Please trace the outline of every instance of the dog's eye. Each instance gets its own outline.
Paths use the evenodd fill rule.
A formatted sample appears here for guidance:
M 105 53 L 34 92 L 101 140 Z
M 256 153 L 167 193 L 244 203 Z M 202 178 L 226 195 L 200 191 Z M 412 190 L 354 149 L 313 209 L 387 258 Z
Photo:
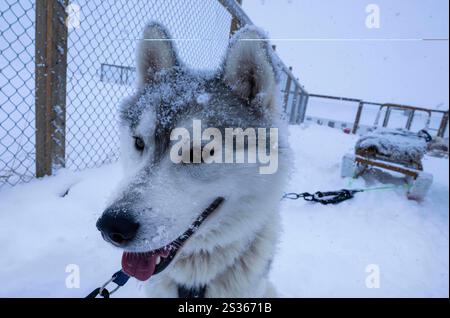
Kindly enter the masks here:
M 134 137 L 135 143 L 135 147 L 137 150 L 142 152 L 143 151 L 145 147 L 145 143 L 141 137 Z

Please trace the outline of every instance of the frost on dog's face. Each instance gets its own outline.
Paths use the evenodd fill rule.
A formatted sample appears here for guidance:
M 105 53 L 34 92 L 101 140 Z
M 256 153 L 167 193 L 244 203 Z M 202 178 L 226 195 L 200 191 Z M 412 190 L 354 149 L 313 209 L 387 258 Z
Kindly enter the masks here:
M 125 101 L 121 107 L 121 156 L 126 176 L 116 193 L 107 212 L 132 218 L 139 226 L 136 236 L 122 247 L 129 251 L 142 252 L 158 249 L 170 243 L 186 230 L 196 217 L 217 197 L 225 197 L 225 202 L 218 212 L 200 228 L 198 235 L 207 236 L 207 232 L 221 226 L 231 218 L 245 219 L 247 212 L 232 211 L 229 206 L 241 206 L 244 211 L 246 204 L 263 193 L 267 196 L 266 188 L 276 179 L 276 175 L 262 175 L 258 173 L 258 167 L 250 164 L 177 164 L 172 162 L 169 155 L 173 143 L 170 139 L 171 130 L 182 126 L 192 133 L 193 120 L 202 120 L 203 129 L 213 126 L 222 132 L 229 127 L 251 128 L 276 127 L 278 112 L 276 101 L 276 76 L 266 41 L 254 41 L 262 37 L 259 32 L 251 28 L 241 31 L 231 43 L 220 71 L 214 74 L 209 74 L 186 69 L 179 60 L 167 33 L 160 25 L 148 25 L 144 32 L 144 39 L 138 48 L 137 65 L 139 83 L 137 93 Z

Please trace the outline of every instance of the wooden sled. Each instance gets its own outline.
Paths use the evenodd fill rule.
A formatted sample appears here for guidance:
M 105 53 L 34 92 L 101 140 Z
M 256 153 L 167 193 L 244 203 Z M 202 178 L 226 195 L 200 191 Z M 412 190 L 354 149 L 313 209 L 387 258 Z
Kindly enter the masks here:
M 398 173 L 404 175 L 408 186 L 408 190 L 407 195 L 408 199 L 420 201 L 424 199 L 430 188 L 433 181 L 433 176 L 423 171 L 423 166 L 421 160 L 418 155 L 404 156 L 392 156 L 388 153 L 379 151 L 379 147 L 360 147 L 356 146 L 354 154 L 347 154 L 343 157 L 341 169 L 341 176 L 346 177 L 357 178 L 361 176 L 371 167 L 373 167 Z M 404 135 L 405 138 L 415 138 L 415 136 Z M 403 151 L 408 152 L 404 148 Z

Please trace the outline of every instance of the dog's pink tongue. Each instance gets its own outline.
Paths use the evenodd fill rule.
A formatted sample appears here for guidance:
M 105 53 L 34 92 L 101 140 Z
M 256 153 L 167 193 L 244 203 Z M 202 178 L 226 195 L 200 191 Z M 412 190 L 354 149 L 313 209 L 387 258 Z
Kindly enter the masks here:
M 144 281 L 148 280 L 151 277 L 155 270 L 156 264 L 156 260 L 159 254 L 147 253 L 134 253 L 124 252 L 122 258 L 122 268 L 124 272 L 133 277 L 139 280 Z

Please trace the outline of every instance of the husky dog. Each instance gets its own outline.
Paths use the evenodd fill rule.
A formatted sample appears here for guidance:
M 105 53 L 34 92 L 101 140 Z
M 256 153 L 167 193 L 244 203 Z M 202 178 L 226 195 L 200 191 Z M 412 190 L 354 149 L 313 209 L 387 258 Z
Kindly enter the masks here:
M 278 71 L 272 51 L 262 32 L 253 26 L 243 28 L 232 38 L 221 68 L 214 74 L 187 69 L 179 59 L 167 31 L 158 23 L 150 23 L 145 27 L 143 40 L 139 43 L 137 55 L 138 87 L 134 95 L 126 99 L 120 108 L 121 154 L 126 176 L 114 195 L 109 206 L 98 220 L 97 226 L 105 240 L 123 249 L 122 268 L 129 275 L 145 282 L 149 297 L 272 297 L 276 295 L 268 276 L 280 232 L 279 204 L 286 176 L 288 152 L 285 123 L 281 115 L 277 77 Z M 169 156 L 174 142 L 170 133 L 180 126 L 192 132 L 193 120 L 201 120 L 203 127 L 214 127 L 223 133 L 227 127 L 279 129 L 277 148 L 279 156 L 278 170 L 271 174 L 259 174 L 258 164 L 174 163 Z M 190 148 L 190 157 L 197 150 Z

